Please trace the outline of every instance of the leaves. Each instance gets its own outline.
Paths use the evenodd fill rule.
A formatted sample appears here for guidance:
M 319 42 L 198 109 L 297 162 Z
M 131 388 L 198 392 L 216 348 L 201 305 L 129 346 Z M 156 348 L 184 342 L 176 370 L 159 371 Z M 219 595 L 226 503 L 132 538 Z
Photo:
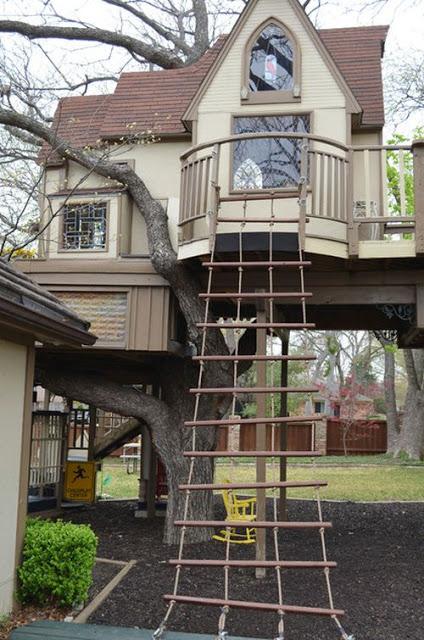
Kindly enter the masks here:
M 41 604 L 54 600 L 60 604 L 70 606 L 84 602 L 88 596 L 88 590 L 92 582 L 92 570 L 94 565 L 97 546 L 97 537 L 88 525 L 77 525 L 59 520 L 55 522 L 48 520 L 30 519 L 27 524 L 23 552 L 23 560 L 18 572 L 19 584 L 18 593 L 19 599 L 23 602 L 37 602 Z

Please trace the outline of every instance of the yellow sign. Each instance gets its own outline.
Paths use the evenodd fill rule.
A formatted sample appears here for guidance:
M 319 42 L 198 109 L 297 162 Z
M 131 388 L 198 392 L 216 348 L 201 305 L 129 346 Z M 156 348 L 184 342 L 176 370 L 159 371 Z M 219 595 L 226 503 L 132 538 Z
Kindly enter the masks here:
M 95 496 L 96 463 L 92 461 L 88 462 L 82 461 L 66 462 L 65 471 L 64 499 L 69 501 L 86 502 L 94 502 Z

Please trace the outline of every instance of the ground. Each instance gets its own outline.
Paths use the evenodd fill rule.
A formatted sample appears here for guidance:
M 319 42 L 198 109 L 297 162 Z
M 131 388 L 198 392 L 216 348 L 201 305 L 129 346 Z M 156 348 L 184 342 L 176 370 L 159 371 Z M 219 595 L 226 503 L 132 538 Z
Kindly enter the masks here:
M 335 605 L 348 611 L 343 623 L 358 640 L 422 640 L 424 614 L 421 604 L 424 587 L 424 560 L 421 537 L 424 503 L 362 504 L 325 502 L 324 517 L 333 521 L 334 529 L 328 533 L 329 558 L 337 561 L 339 566 L 333 572 Z M 167 565 L 168 558 L 176 557 L 177 549 L 162 545 L 162 520 L 150 522 L 133 518 L 133 502 L 105 502 L 66 515 L 75 522 L 90 523 L 99 537 L 98 556 L 124 560 L 136 559 L 138 563 L 89 621 L 94 623 L 155 628 L 164 612 L 162 594 L 171 591 L 173 572 Z M 326 593 L 322 571 L 291 571 L 284 574 L 285 601 L 289 603 L 327 606 Z M 257 581 L 251 570 L 231 570 L 230 598 L 276 601 L 276 582 L 271 570 L 265 580 Z M 231 634 L 261 638 L 273 638 L 277 636 L 276 615 L 233 611 L 227 620 Z M 291 617 L 287 619 L 287 640 L 338 640 L 338 633 L 333 622 L 326 619 Z M 180 606 L 173 615 L 169 627 L 175 630 L 216 633 L 218 610 Z M 223 596 L 223 569 L 187 569 L 180 589 L 192 594 L 219 597 Z M 318 532 L 285 532 L 281 537 L 281 556 L 286 559 L 321 559 Z M 223 543 L 212 541 L 202 545 L 187 546 L 186 557 L 223 558 Z M 289 509 L 290 519 L 297 520 L 316 519 L 316 505 L 308 501 L 290 501 Z M 252 547 L 231 548 L 231 557 L 251 557 L 254 551 Z

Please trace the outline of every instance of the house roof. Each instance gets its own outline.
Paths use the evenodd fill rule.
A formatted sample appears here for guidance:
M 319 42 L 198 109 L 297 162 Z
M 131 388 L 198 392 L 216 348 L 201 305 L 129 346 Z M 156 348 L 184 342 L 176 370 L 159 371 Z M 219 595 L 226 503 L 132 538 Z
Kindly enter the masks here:
M 363 110 L 361 122 L 362 127 L 382 126 L 384 122 L 384 105 L 381 60 L 384 53 L 384 44 L 389 28 L 388 26 L 370 26 L 362 27 L 318 30 L 318 32 L 325 45 L 345 78 Z
M 0 329 L 5 328 L 23 333 L 43 342 L 49 342 L 74 345 L 93 344 L 96 340 L 95 336 L 88 331 L 90 324 L 82 319 L 66 306 L 57 298 L 34 282 L 4 258 L 0 258 Z
M 151 132 L 160 136 L 176 136 L 187 135 L 187 129 L 182 119 L 201 84 L 225 43 L 227 37 L 221 36 L 199 61 L 185 68 L 144 72 L 122 73 L 113 94 L 63 98 L 59 103 L 52 126 L 57 128 L 58 134 L 75 146 L 94 145 L 100 139 L 112 139 L 128 135 L 134 122 L 137 132 Z M 318 34 L 362 109 L 361 127 L 382 127 L 384 123 L 384 111 L 381 62 L 385 40 L 389 27 L 384 26 L 361 27 L 319 30 Z M 39 157 L 43 161 L 53 162 L 58 160 L 45 144 Z

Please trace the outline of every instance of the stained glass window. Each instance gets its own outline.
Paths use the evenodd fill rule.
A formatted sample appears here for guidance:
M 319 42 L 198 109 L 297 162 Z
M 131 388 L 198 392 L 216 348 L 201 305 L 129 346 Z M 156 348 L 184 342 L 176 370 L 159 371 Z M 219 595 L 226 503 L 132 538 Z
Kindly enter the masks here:
M 262 31 L 253 45 L 250 54 L 249 81 L 249 90 L 253 92 L 278 90 L 281 91 L 289 91 L 293 89 L 293 46 L 291 41 L 285 34 L 281 28 L 274 24 L 269 24 Z
M 107 209 L 106 203 L 93 203 L 69 205 L 65 206 L 63 212 L 63 248 L 71 250 L 102 249 L 106 248 L 106 231 Z
M 233 145 L 233 190 L 269 189 L 297 187 L 300 175 L 300 150 L 301 140 L 292 138 L 257 138 L 237 141 Z M 260 116 L 238 117 L 234 119 L 234 133 L 291 132 L 306 133 L 310 131 L 309 115 L 285 115 L 283 116 Z

